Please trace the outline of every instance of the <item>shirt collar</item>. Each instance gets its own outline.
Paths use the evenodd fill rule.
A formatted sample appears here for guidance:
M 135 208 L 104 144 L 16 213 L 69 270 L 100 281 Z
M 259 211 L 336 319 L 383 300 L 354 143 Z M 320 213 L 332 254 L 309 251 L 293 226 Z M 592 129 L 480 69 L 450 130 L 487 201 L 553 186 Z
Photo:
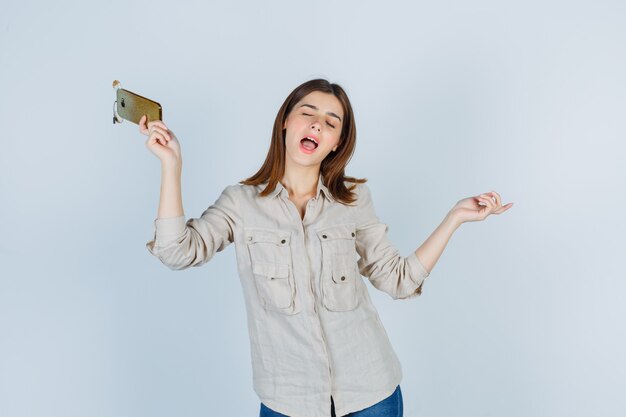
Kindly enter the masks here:
M 327 187 L 324 184 L 323 180 L 323 176 L 321 173 L 318 177 L 317 189 L 316 194 L 316 199 L 319 199 L 320 195 L 320 191 L 331 203 L 335 201 Z M 278 195 L 283 192 L 288 199 L 288 192 L 285 188 L 280 181 L 278 181 L 275 188 L 267 197 L 269 198 L 273 198 Z M 268 181 L 263 182 L 263 186 L 267 186 Z

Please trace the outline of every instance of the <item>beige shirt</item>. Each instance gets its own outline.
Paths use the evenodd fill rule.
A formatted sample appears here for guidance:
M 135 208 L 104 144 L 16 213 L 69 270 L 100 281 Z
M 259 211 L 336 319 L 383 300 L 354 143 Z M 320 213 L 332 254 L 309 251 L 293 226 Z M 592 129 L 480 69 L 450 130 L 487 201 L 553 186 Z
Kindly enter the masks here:
M 257 195 L 268 185 L 250 186 L 239 184 L 227 186 L 217 200 L 198 217 L 186 221 L 184 216 L 154 219 L 154 238 L 145 245 L 149 251 L 173 271 L 204 264 L 230 244 L 235 242 L 237 266 L 246 305 L 253 376 L 253 388 L 262 402 L 275 411 L 293 417 L 329 417 L 332 395 L 337 417 L 364 409 L 391 395 L 402 379 L 401 367 L 361 275 L 367 277 L 373 286 L 396 299 L 412 298 L 421 294 L 421 286 L 429 274 L 414 253 L 403 258 L 387 238 L 388 227 L 377 218 L 368 185 L 357 184 L 358 201 L 350 206 L 335 201 L 319 176 L 316 196 L 308 201 L 303 220 L 280 181 L 272 194 L 266 197 Z

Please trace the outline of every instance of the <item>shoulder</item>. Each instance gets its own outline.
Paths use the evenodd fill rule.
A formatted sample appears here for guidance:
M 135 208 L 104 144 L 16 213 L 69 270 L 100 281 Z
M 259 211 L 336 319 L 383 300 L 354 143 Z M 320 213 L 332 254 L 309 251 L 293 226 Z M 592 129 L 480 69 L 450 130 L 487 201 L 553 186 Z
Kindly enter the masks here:
M 231 207 L 237 206 L 242 197 L 242 187 L 238 184 L 229 185 L 225 186 L 218 197 L 217 202 L 223 205 L 233 206 Z
M 356 186 L 353 191 L 356 195 L 359 202 L 362 202 L 370 198 L 371 194 L 370 187 L 365 183 L 357 183 Z
M 368 204 L 371 198 L 370 195 L 370 189 L 368 185 L 364 183 L 357 183 L 346 181 L 345 184 L 346 188 L 351 191 L 353 198 L 354 196 L 354 201 L 349 204 L 348 205 L 359 210 L 364 206 Z
M 264 184 L 258 185 L 248 185 L 237 183 L 229 185 L 224 188 L 223 193 L 232 199 L 240 203 L 245 201 L 251 202 L 256 199 L 260 193 L 264 188 Z
M 254 197 L 264 188 L 260 185 L 249 185 L 238 183 L 226 187 L 231 193 L 235 193 L 243 197 Z
M 366 183 L 354 183 L 356 186 L 354 190 L 354 191 L 358 193 L 363 192 L 369 192 L 369 185 Z M 350 186 L 348 185 L 353 183 L 346 183 L 346 186 Z

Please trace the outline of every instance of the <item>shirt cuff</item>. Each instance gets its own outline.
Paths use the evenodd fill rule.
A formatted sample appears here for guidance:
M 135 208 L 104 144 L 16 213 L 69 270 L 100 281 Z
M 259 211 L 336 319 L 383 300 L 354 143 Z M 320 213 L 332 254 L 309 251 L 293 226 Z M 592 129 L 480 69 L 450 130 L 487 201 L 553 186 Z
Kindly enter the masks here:
M 430 274 L 425 268 L 421 262 L 420 261 L 415 252 L 412 253 L 412 254 L 407 257 L 407 260 L 411 269 L 417 271 L 419 276 L 424 279 L 428 277 Z
M 185 215 L 180 215 L 180 216 L 164 218 L 158 218 L 154 220 L 153 227 L 154 236 L 157 241 L 161 241 L 166 240 L 173 237 L 182 235 L 186 227 Z

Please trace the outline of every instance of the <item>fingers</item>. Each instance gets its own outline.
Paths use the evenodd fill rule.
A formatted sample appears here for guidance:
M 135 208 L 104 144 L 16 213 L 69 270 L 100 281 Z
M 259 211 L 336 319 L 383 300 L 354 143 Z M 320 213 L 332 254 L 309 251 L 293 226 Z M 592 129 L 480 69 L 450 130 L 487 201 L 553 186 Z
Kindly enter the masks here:
M 167 131 L 169 130 L 165 124 L 160 120 L 156 120 L 154 121 L 148 122 L 148 128 L 150 128 L 153 126 L 157 126 Z
M 512 207 L 513 203 L 507 203 L 506 205 L 502 205 L 502 202 L 501 197 L 497 192 L 493 191 L 490 193 L 495 196 L 497 205 L 497 210 L 493 213 L 498 214 L 499 214 L 507 210 L 511 207 Z
M 486 193 L 480 194 L 480 196 L 488 199 L 497 205 L 499 205 L 500 199 L 499 195 L 496 194 L 498 193 L 492 192 L 488 192 L 490 193 Z
M 505 211 L 512 207 L 513 203 L 507 203 L 507 204 L 503 206 L 498 210 L 495 212 L 493 213 L 496 214 L 500 214 Z
M 161 137 L 167 140 L 167 142 L 171 141 L 171 137 L 167 130 L 164 129 L 158 126 L 153 125 L 149 130 L 150 134 L 159 134 L 159 137 Z
M 499 206 L 501 205 L 501 198 L 499 194 L 494 191 L 493 190 L 490 194 L 495 198 L 496 205 Z
M 500 207 L 497 204 L 497 199 L 494 197 L 489 193 L 484 193 L 476 197 L 480 202 L 484 203 L 485 206 L 489 209 L 488 211 L 489 213 L 493 212 Z
M 494 203 L 492 199 L 487 197 L 485 197 L 482 195 L 476 197 L 479 201 L 480 204 L 481 202 L 490 209 L 493 209 L 494 207 Z
M 478 198 L 493 209 L 493 214 L 500 214 L 505 211 L 512 207 L 513 203 L 508 203 L 503 206 L 501 200 L 501 196 L 497 192 L 493 191 L 492 192 L 481 194 Z
M 148 122 L 146 128 L 146 122 L 147 116 L 143 115 L 139 121 L 140 133 L 148 135 L 151 139 L 154 134 L 154 139 L 160 143 L 164 144 L 171 141 L 171 137 L 169 133 L 169 129 L 167 127 L 162 121 L 158 120 Z
M 139 124 L 140 133 L 149 135 L 150 133 L 153 129 L 152 128 L 156 126 L 160 128 L 166 132 L 169 132 L 169 130 L 165 124 L 160 120 L 149 121 L 146 126 L 147 115 L 143 115 L 140 119 L 138 124 Z
M 153 129 L 150 135 L 149 139 L 154 139 L 152 140 L 157 141 L 164 146 L 168 144 L 171 140 L 170 136 L 165 133 L 159 128 L 153 128 Z
M 147 134 L 148 131 L 145 125 L 146 115 L 143 115 L 140 119 L 138 125 L 139 123 L 139 127 L 140 133 L 145 134 Z

